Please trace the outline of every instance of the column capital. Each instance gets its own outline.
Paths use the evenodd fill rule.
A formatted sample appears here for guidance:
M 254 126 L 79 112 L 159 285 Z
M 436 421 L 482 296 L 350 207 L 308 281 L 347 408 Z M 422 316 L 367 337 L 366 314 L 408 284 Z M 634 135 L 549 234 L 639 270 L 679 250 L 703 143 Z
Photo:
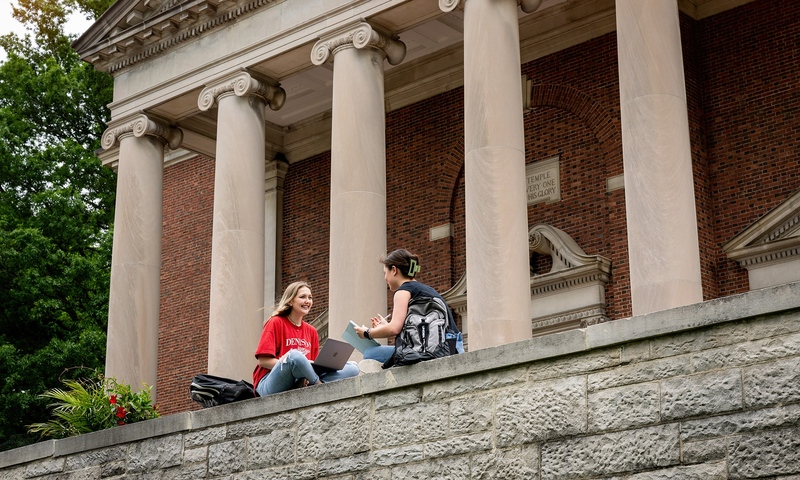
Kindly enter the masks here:
M 102 133 L 101 145 L 103 149 L 107 150 L 115 146 L 122 137 L 129 135 L 140 137 L 147 135 L 156 137 L 174 150 L 180 147 L 183 139 L 183 132 L 179 128 L 173 127 L 160 119 L 156 119 L 143 113 L 140 113 L 119 121 L 111 122 L 110 126 Z
M 405 58 L 406 46 L 397 36 L 389 32 L 362 21 L 320 39 L 313 47 L 311 56 L 312 64 L 321 65 L 327 61 L 331 55 L 344 48 L 354 48 L 359 49 L 372 48 L 380 50 L 385 54 L 388 61 L 391 65 L 397 65 Z
M 525 13 L 534 13 L 540 6 L 543 0 L 517 0 L 517 3 Z M 466 0 L 439 0 L 439 8 L 444 12 L 451 12 L 460 5 L 462 9 L 465 2 L 466 4 Z
M 274 80 L 264 76 L 257 76 L 251 72 L 243 70 L 225 76 L 207 85 L 201 92 L 198 98 L 198 106 L 201 111 L 206 111 L 212 108 L 222 94 L 232 93 L 241 97 L 249 95 L 259 97 L 268 104 L 270 109 L 277 111 L 284 105 L 286 97 L 285 90 L 279 86 L 280 84 Z

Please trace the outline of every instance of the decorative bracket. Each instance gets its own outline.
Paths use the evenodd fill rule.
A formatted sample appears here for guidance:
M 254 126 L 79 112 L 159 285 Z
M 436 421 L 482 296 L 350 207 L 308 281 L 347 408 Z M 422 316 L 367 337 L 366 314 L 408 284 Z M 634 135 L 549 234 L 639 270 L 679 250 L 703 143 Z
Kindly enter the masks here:
M 198 98 L 198 106 L 201 111 L 206 111 L 212 108 L 220 96 L 227 93 L 232 93 L 240 97 L 251 95 L 263 99 L 272 111 L 277 111 L 284 105 L 286 98 L 286 91 L 280 87 L 278 82 L 263 76 L 256 76 L 250 72 L 243 70 L 222 78 L 216 82 L 205 87 L 201 92 Z
M 397 36 L 365 22 L 360 22 L 355 25 L 339 31 L 318 41 L 314 46 L 312 50 L 311 60 L 314 65 L 321 65 L 325 62 L 340 49 L 349 48 L 363 49 L 368 48 L 373 48 L 383 51 L 390 65 L 397 65 L 405 58 L 406 46 Z
M 178 128 L 173 127 L 159 120 L 154 119 L 142 113 L 120 122 L 114 122 L 114 126 L 109 128 L 102 134 L 101 145 L 103 149 L 107 150 L 118 144 L 120 138 L 131 134 L 136 137 L 140 137 L 147 135 L 156 137 L 161 140 L 173 150 L 179 148 L 183 139 L 183 132 Z

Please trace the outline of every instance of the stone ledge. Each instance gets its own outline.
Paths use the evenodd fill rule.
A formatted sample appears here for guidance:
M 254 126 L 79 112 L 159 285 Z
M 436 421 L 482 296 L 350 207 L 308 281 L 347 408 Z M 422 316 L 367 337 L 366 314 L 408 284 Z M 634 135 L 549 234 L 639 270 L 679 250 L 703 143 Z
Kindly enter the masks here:
M 504 369 L 511 371 L 500 380 L 514 381 L 511 369 L 535 362 L 671 334 L 784 311 L 800 309 L 800 282 L 748 292 L 702 303 L 615 321 L 477 351 L 416 365 L 391 369 L 316 387 L 301 389 L 213 408 L 171 415 L 148 421 L 65 439 L 47 441 L 0 453 L 0 470 L 50 457 L 54 458 L 176 433 L 200 430 L 216 426 L 224 429 L 226 424 L 246 422 L 251 419 L 312 406 L 362 398 L 367 395 L 385 393 L 401 388 L 432 383 L 446 388 L 457 377 Z M 435 395 L 435 386 L 429 395 Z

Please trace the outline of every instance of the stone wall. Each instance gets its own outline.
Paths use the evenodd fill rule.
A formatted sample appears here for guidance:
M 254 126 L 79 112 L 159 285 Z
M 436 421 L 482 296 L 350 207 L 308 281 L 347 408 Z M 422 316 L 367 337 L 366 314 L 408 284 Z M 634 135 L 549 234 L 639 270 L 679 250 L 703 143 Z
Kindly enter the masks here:
M 165 416 L 159 419 L 0 453 L 0 479 L 123 479 L 270 478 L 405 479 L 647 479 L 800 478 L 800 283 L 795 283 L 483 350 L 420 365 L 388 370 L 338 382 L 208 409 Z

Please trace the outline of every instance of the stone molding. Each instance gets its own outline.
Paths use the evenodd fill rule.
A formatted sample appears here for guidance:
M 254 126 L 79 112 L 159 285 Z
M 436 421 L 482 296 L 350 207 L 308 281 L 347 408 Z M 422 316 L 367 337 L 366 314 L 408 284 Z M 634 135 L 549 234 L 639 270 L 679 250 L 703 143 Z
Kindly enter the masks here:
M 183 139 L 183 133 L 181 129 L 169 125 L 165 122 L 156 119 L 142 113 L 119 121 L 111 122 L 109 128 L 102 133 L 101 145 L 104 151 L 116 146 L 122 137 L 130 135 L 140 138 L 146 135 L 153 136 L 158 138 L 172 149 L 176 149 L 180 147 Z
M 231 93 L 241 97 L 250 95 L 261 98 L 272 110 L 277 111 L 284 105 L 286 98 L 286 93 L 279 83 L 264 76 L 257 76 L 244 70 L 223 77 L 205 87 L 201 92 L 198 98 L 198 106 L 201 111 L 207 111 L 213 107 L 221 96 Z
M 529 251 L 552 256 L 553 261 L 550 273 L 585 266 L 595 266 L 598 274 L 610 274 L 611 261 L 599 255 L 587 255 L 575 241 L 566 233 L 548 224 L 537 224 L 529 230 Z
M 611 261 L 599 255 L 587 255 L 569 235 L 559 229 L 547 224 L 537 224 L 529 230 L 529 252 L 551 256 L 552 268 L 547 274 L 531 276 L 531 311 L 533 336 L 538 336 L 576 328 L 581 328 L 610 320 L 606 315 L 605 286 L 611 279 Z
M 466 0 L 439 0 L 439 6 L 442 11 L 446 13 L 454 10 L 459 6 L 463 9 Z M 517 0 L 517 3 L 525 13 L 533 13 L 541 6 L 542 0 Z
M 800 190 L 790 197 L 754 223 L 723 246 L 723 250 L 731 260 L 737 261 L 740 265 L 746 268 L 761 264 L 780 263 L 786 259 L 800 255 Z
M 398 65 L 405 58 L 406 46 L 397 36 L 364 21 L 349 26 L 319 40 L 312 48 L 311 59 L 312 63 L 318 66 L 324 64 L 331 56 L 335 56 L 336 52 L 342 49 L 349 48 L 363 49 L 368 48 L 374 48 L 383 52 L 391 65 Z

